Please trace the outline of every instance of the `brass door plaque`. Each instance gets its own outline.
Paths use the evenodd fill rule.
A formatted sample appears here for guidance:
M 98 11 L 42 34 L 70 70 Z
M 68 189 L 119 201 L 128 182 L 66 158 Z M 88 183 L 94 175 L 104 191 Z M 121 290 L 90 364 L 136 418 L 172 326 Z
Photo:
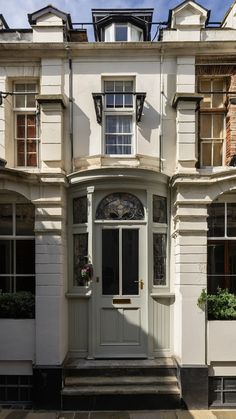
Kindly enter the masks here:
M 131 304 L 131 299 L 120 299 L 116 298 L 118 299 L 113 299 L 113 304 Z

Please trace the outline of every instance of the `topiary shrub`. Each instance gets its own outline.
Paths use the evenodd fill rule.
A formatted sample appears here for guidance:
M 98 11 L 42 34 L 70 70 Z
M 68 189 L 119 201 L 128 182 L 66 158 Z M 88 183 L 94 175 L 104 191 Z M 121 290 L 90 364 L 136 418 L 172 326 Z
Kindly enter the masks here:
M 236 320 L 236 295 L 231 293 L 226 289 L 222 289 L 218 288 L 217 294 L 208 294 L 204 289 L 202 292 L 198 300 L 198 306 L 202 308 L 205 307 L 207 311 L 209 320 Z
M 31 319 L 35 317 L 35 296 L 30 292 L 20 292 L 16 293 L 0 293 L 0 318 L 23 319 Z

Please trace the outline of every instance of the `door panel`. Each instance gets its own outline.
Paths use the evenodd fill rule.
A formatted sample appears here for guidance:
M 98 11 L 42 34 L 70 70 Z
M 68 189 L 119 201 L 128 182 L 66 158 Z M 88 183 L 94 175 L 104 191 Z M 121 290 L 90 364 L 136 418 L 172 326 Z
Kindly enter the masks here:
M 146 267 L 146 247 L 145 226 L 114 226 L 107 227 L 97 226 L 96 245 L 96 270 L 97 282 L 94 283 L 94 297 L 95 301 L 94 310 L 94 347 L 95 357 L 146 357 L 147 327 L 146 321 L 147 317 L 146 315 L 147 307 L 146 302 L 147 298 Z M 141 289 L 139 285 L 141 278 L 145 286 Z

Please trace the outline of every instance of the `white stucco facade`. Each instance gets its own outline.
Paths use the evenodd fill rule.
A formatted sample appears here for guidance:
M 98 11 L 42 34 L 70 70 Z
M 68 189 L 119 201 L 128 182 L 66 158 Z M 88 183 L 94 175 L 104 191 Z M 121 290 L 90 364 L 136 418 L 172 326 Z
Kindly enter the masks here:
M 236 203 L 236 169 L 228 163 L 234 155 L 234 138 L 229 139 L 225 124 L 221 153 L 222 165 L 199 166 L 201 143 L 199 125 L 203 94 L 198 88 L 200 77 L 231 77 L 235 70 L 234 47 L 235 36 L 234 5 L 220 28 L 208 29 L 209 11 L 192 1 L 185 1 L 170 12 L 170 20 L 161 31 L 158 41 L 143 40 L 134 42 L 84 42 L 85 31 L 75 31 L 68 15 L 50 6 L 30 15 L 31 30 L 23 32 L 19 41 L 5 28 L 0 29 L 0 90 L 7 93 L 0 108 L 0 205 L 22 202 L 34 204 L 35 210 L 35 320 L 0 320 L 2 342 L 0 346 L 0 375 L 11 375 L 16 368 L 20 375 L 31 375 L 35 369 L 62 368 L 67 358 L 95 359 L 130 358 L 174 358 L 181 370 L 204 369 L 206 378 L 230 376 L 229 361 L 233 372 L 236 368 L 235 339 L 229 339 L 229 348 L 225 349 L 226 335 L 235 334 L 234 321 L 222 328 L 222 322 L 207 322 L 205 312 L 196 305 L 201 292 L 208 287 L 208 227 L 209 206 L 214 201 Z M 139 218 L 103 218 L 98 215 L 99 205 L 115 196 L 122 205 L 122 195 L 139 201 L 143 212 Z M 25 118 L 25 131 L 30 126 L 29 115 L 35 115 L 37 128 L 37 163 L 20 166 L 21 116 Z M 114 240 L 119 240 L 118 258 L 119 272 L 119 290 L 108 292 L 104 281 L 106 264 L 105 253 L 111 258 Z M 22 96 L 27 97 L 29 85 L 36 85 L 35 108 L 17 105 L 16 83 L 27 86 Z M 126 293 L 122 277 L 130 259 L 130 265 L 137 262 L 137 287 Z M 94 266 L 89 281 L 80 284 L 79 259 L 86 257 L 86 262 Z M 126 234 L 131 234 L 136 254 L 127 259 L 124 245 Z M 108 94 L 114 98 L 132 100 L 132 105 L 108 105 Z M 154 203 L 155 198 L 166 205 L 162 218 L 156 219 Z M 86 215 L 82 222 L 75 208 L 81 208 L 79 198 L 86 198 Z M 120 145 L 118 137 L 129 152 L 108 153 L 109 146 Z M 138 94 L 145 95 L 140 119 L 137 123 Z M 28 148 L 28 137 L 24 135 L 25 158 L 36 152 Z M 110 82 L 116 88 L 121 82 L 123 90 L 105 91 Z M 114 135 L 111 117 L 117 126 L 123 124 Z M 93 94 L 98 96 L 100 104 L 95 110 Z M 164 248 L 155 247 L 155 240 L 163 240 Z M 226 98 L 235 98 L 235 92 L 232 87 Z M 104 246 L 111 233 L 114 239 Z M 14 349 L 14 339 L 20 340 Z M 128 269 L 126 276 L 133 276 Z

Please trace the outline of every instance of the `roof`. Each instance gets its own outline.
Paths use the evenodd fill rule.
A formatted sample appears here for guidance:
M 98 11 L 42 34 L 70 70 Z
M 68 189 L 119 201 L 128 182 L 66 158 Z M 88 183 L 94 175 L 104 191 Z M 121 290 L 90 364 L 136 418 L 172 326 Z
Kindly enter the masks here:
M 4 27 L 4 29 L 9 29 L 9 27 L 3 15 L 1 13 L 0 16 L 0 20 L 2 23 Z
M 209 20 L 211 11 L 200 4 L 194 0 L 184 0 L 183 2 L 179 4 L 175 7 L 169 10 L 168 21 L 168 27 L 172 26 L 171 25 L 172 17 L 173 12 L 177 10 L 186 4 L 186 5 L 191 2 L 195 4 L 199 7 L 207 12 L 207 16 L 206 23 L 207 24 Z
M 234 0 L 234 1 L 224 16 L 222 21 L 221 25 L 222 27 L 225 22 L 229 14 L 235 5 L 236 4 L 236 0 Z
M 70 14 L 62 12 L 62 11 L 49 4 L 49 5 L 33 13 L 29 14 L 28 13 L 28 18 L 30 25 L 36 24 L 37 19 L 47 14 L 51 14 L 50 13 L 55 15 L 62 19 L 63 23 L 68 24 L 68 26 L 71 30 L 72 29 L 72 25 L 71 18 Z

